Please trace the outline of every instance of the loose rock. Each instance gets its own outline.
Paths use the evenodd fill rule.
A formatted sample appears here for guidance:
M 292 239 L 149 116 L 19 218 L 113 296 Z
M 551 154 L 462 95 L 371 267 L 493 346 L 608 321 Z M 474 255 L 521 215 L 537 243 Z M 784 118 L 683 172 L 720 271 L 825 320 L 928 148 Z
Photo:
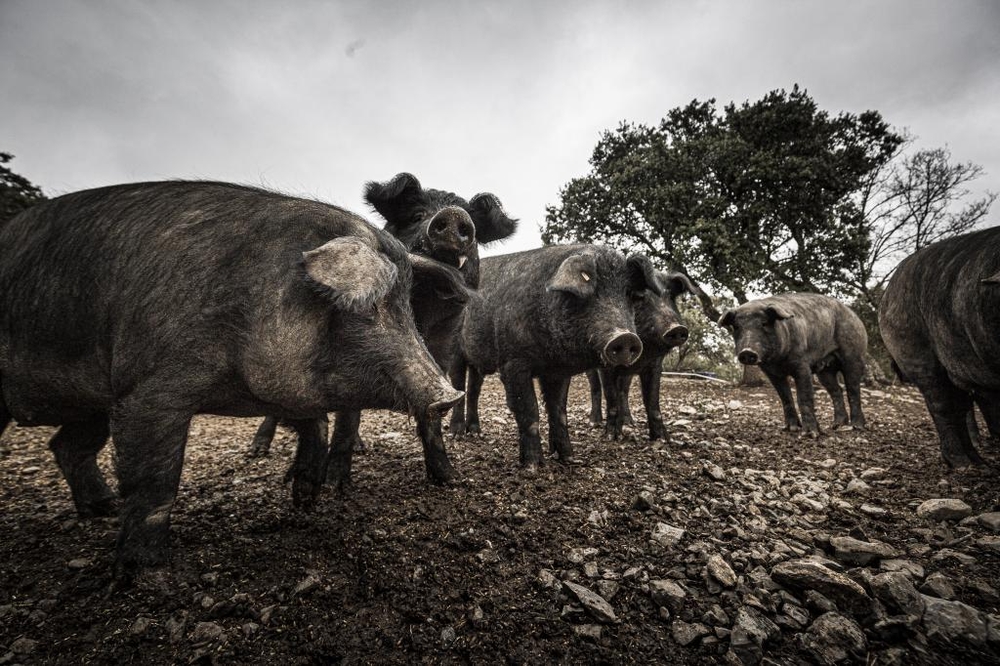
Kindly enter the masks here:
M 815 620 L 806 633 L 802 640 L 803 645 L 820 664 L 829 665 L 837 664 L 849 660 L 859 663 L 864 663 L 867 652 L 867 640 L 860 626 L 852 619 L 836 613 L 826 613 Z
M 950 579 L 944 574 L 940 572 L 935 572 L 927 577 L 923 584 L 919 588 L 922 593 L 946 600 L 952 600 L 956 596 L 954 588 Z
M 651 535 L 651 539 L 663 546 L 668 547 L 676 546 L 687 532 L 683 529 L 679 528 L 661 522 L 656 524 Z
M 978 646 L 985 645 L 987 638 L 987 628 L 986 619 L 981 612 L 959 601 L 950 601 L 924 595 L 925 607 L 923 621 L 929 639 L 938 639 L 946 642 L 957 641 L 963 641 Z
M 845 537 L 831 537 L 830 544 L 835 548 L 835 557 L 839 560 L 852 564 L 865 566 L 874 560 L 896 557 L 901 553 L 889 545 L 879 541 L 868 542 L 844 536 Z
M 726 588 L 736 587 L 737 577 L 731 566 L 719 555 L 711 555 L 706 565 L 706 571 L 709 576 Z
M 652 580 L 649 582 L 650 594 L 653 602 L 662 607 L 666 607 L 676 612 L 683 606 L 687 593 L 684 588 L 674 581 L 670 580 Z
M 842 609 L 855 615 L 866 616 L 872 612 L 872 600 L 860 585 L 847 576 L 836 572 L 817 562 L 805 560 L 795 560 L 776 565 L 771 572 L 772 578 L 779 583 L 796 590 L 816 590 L 833 601 Z
M 595 619 L 602 623 L 616 623 L 618 619 L 611 605 L 600 596 L 583 586 L 568 581 L 564 581 L 563 585 L 586 609 Z
M 951 498 L 926 499 L 917 509 L 917 515 L 922 518 L 935 521 L 958 521 L 968 516 L 972 515 L 972 508 L 962 500 Z
M 884 603 L 890 610 L 919 617 L 923 614 L 924 608 L 923 596 L 917 591 L 909 577 L 901 572 L 891 572 L 877 575 L 871 579 L 871 587 L 876 597 Z
M 703 624 L 699 623 L 688 623 L 681 620 L 675 620 L 672 625 L 671 629 L 672 635 L 675 641 L 682 646 L 686 646 L 698 639 L 711 633 L 711 630 Z

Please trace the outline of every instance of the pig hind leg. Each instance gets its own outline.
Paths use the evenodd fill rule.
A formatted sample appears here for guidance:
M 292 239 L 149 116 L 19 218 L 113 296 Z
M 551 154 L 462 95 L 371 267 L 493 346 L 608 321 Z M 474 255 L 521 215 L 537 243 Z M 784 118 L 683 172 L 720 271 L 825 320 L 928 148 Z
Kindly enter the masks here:
M 471 364 L 468 368 L 468 389 L 466 398 L 467 410 L 467 417 L 466 430 L 469 435 L 477 435 L 481 433 L 479 411 L 479 400 L 484 379 L 481 371 Z
M 75 506 L 80 517 L 85 518 L 100 516 L 110 516 L 116 513 L 116 497 L 106 483 L 103 475 L 97 464 L 97 455 L 107 442 L 110 433 L 107 415 L 102 415 L 90 421 L 69 423 L 62 426 L 49 442 L 49 446 L 64 477 L 69 485 Z
M 467 365 L 464 360 L 460 358 L 456 355 L 449 368 L 448 372 L 452 387 L 461 391 L 466 390 Z M 465 400 L 460 400 L 452 409 L 449 429 L 453 436 L 461 436 L 466 435 Z
M 863 359 L 852 360 L 845 360 L 842 367 L 842 371 L 850 410 L 850 425 L 854 428 L 860 430 L 865 429 L 866 423 L 862 408 L 861 393 L 861 386 L 865 373 L 865 368 Z
M 975 449 L 969 432 L 967 418 L 973 407 L 973 399 L 969 393 L 955 386 L 947 376 L 943 374 L 918 377 L 914 380 L 924 397 L 927 407 L 939 436 L 942 454 L 947 464 L 952 467 L 960 467 L 985 464 Z
M 260 457 L 268 455 L 273 440 L 275 436 L 278 423 L 277 417 L 271 416 L 267 416 L 260 424 L 254 436 L 249 450 L 247 456 L 251 458 Z
M 990 435 L 994 440 L 1000 441 L 1000 391 L 988 391 L 978 390 L 975 396 L 975 403 L 978 406 L 986 424 Z
M 623 425 L 634 426 L 635 422 L 630 407 L 629 396 L 631 384 L 635 375 L 628 372 L 628 374 L 623 374 L 621 382 L 619 397 L 619 412 L 621 421 Z
M 588 381 L 591 403 L 591 409 L 588 422 L 592 425 L 597 426 L 603 422 L 602 395 L 602 386 L 600 374 L 598 370 L 591 370 L 586 373 Z
M 568 430 L 567 403 L 570 380 L 566 378 L 541 377 L 539 381 L 548 417 L 550 453 L 556 454 L 561 463 L 572 463 L 573 452 Z
M 844 400 L 844 393 L 840 385 L 837 376 L 839 372 L 835 369 L 828 368 L 818 372 L 817 376 L 829 395 L 833 404 L 834 416 L 833 428 L 848 425 L 848 417 Z
M 667 440 L 668 436 L 662 418 L 660 406 L 660 396 L 663 356 L 657 358 L 640 372 L 640 384 L 642 397 L 647 416 L 650 441 Z
M 0 439 L 6 429 L 12 419 L 12 416 L 1 397 L 0 400 Z M 6 455 L 8 451 L 1 442 L 0 445 L 0 455 Z
M 519 454 L 520 464 L 530 472 L 536 470 L 542 461 L 539 427 L 539 410 L 530 368 L 523 364 L 511 362 L 504 365 L 500 371 L 501 380 L 504 386 L 507 404 L 514 416 L 518 427 L 519 437 Z

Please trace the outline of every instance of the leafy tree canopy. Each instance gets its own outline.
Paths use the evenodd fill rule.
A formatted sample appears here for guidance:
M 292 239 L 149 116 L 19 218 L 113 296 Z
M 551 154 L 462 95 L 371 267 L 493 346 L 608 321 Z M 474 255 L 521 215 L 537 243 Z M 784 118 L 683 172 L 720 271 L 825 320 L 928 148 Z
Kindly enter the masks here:
M 0 224 L 4 223 L 23 210 L 46 199 L 41 190 L 27 179 L 12 171 L 7 165 L 14 157 L 10 154 L 0 151 Z
M 875 111 L 833 116 L 820 109 L 806 91 L 798 89 L 773 91 L 757 102 L 727 105 L 720 114 L 713 101 L 697 101 L 669 111 L 656 127 L 628 122 L 602 135 L 591 157 L 589 174 L 571 181 L 560 192 L 560 204 L 548 207 L 543 235 L 544 242 L 575 241 L 608 243 L 625 251 L 642 251 L 663 264 L 678 268 L 700 281 L 730 291 L 742 303 L 749 291 L 766 292 L 792 290 L 841 292 L 849 288 L 845 274 L 868 252 L 868 235 L 856 196 L 867 176 L 890 160 L 902 141 Z

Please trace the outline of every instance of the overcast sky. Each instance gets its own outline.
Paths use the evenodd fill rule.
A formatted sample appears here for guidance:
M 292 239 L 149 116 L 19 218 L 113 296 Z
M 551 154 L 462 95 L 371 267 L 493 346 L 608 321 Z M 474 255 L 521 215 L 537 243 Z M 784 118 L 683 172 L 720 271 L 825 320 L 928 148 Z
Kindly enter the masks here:
M 362 184 L 410 170 L 426 186 L 451 190 L 467 198 L 480 191 L 493 191 L 522 226 L 516 237 L 492 252 L 537 247 L 545 206 L 557 202 L 559 187 L 588 170 L 588 159 L 600 133 L 624 120 L 654 123 L 668 110 L 696 99 L 743 102 L 798 83 L 828 112 L 879 110 L 887 121 L 918 136 L 917 147 L 949 146 L 955 160 L 978 162 L 988 171 L 978 188 L 1000 191 L 1000 3 L 991 1 L 685 2 L 325 2 L 0 0 L 0 150 L 16 154 L 12 167 L 53 195 L 100 185 L 152 179 L 205 178 L 266 186 L 339 204 L 381 222 L 361 201 Z

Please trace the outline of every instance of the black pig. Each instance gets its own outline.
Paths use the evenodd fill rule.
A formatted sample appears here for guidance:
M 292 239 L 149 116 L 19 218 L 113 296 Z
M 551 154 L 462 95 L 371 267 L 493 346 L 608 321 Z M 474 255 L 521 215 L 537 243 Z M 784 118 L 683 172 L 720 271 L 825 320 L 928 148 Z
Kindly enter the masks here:
M 456 266 L 470 289 L 478 288 L 480 280 L 480 261 L 477 243 L 487 243 L 509 237 L 516 229 L 516 221 L 507 216 L 497 198 L 489 193 L 479 194 L 467 201 L 450 192 L 423 188 L 414 176 L 403 173 L 386 183 L 371 182 L 367 185 L 365 195 L 367 202 L 386 219 L 385 230 L 397 237 L 414 253 Z M 455 299 L 438 291 L 434 286 L 416 280 L 411 301 L 417 327 L 433 357 L 443 369 L 450 366 L 455 348 L 455 338 L 465 304 L 465 299 Z M 448 483 L 458 476 L 445 453 L 440 414 L 417 415 L 417 426 L 423 447 L 428 478 L 437 483 Z M 358 435 L 360 412 L 337 414 L 330 454 L 329 478 L 336 486 L 343 486 L 349 481 L 353 448 L 360 442 Z
M 463 385 L 466 365 L 469 371 L 468 425 L 459 404 L 454 411 L 451 424 L 453 433 L 479 432 L 478 397 L 483 375 L 498 371 L 505 388 L 507 403 L 518 423 L 521 464 L 533 470 L 541 461 L 538 404 L 531 378 L 538 377 L 548 414 L 550 445 L 564 463 L 573 458 L 566 417 L 566 398 L 571 376 L 601 365 L 632 365 L 642 352 L 642 344 L 635 332 L 632 297 L 645 290 L 662 293 L 648 258 L 641 256 L 625 257 L 609 247 L 565 244 L 483 259 L 480 297 L 469 300 L 459 338 L 461 355 L 452 368 L 452 385 Z
M 644 348 L 639 359 L 631 366 L 605 367 L 587 372 L 591 393 L 591 409 L 590 422 L 596 425 L 601 422 L 601 391 L 603 387 L 607 403 L 606 435 L 615 439 L 621 437 L 624 426 L 632 423 L 628 400 L 629 386 L 634 376 L 639 375 L 642 398 L 646 410 L 650 441 L 656 441 L 667 437 L 660 409 L 660 388 L 663 359 L 670 350 L 686 341 L 689 333 L 681 318 L 676 301 L 681 294 L 688 293 L 698 296 L 715 320 L 719 317 L 707 295 L 683 273 L 657 271 L 656 277 L 662 289 L 662 296 L 647 290 L 634 295 L 636 329 Z
M 1000 438 L 1000 317 L 1000 228 L 991 228 L 934 243 L 906 258 L 899 266 L 890 281 L 880 304 L 879 323 L 882 337 L 899 373 L 917 386 L 923 395 L 938 434 L 943 457 L 949 466 L 966 466 L 984 463 L 973 443 L 967 424 L 972 422 L 973 404 L 978 405 L 991 435 Z
M 847 425 L 848 418 L 837 373 L 843 373 L 850 409 L 850 425 L 863 430 L 865 422 L 861 404 L 860 386 L 864 373 L 864 356 L 867 346 L 867 335 L 862 323 L 855 313 L 835 299 L 820 294 L 804 293 L 786 293 L 745 303 L 726 312 L 718 322 L 723 326 L 732 328 L 738 360 L 745 365 L 758 365 L 771 382 L 780 397 L 788 430 L 818 434 L 819 428 L 814 411 L 812 373 L 816 374 L 832 399 L 834 411 L 834 428 Z M 794 377 L 801 421 L 796 411 L 787 377 Z
M 477 242 L 485 244 L 508 237 L 516 231 L 516 221 L 506 216 L 498 199 L 490 193 L 478 194 L 468 201 L 450 192 L 424 188 L 416 177 L 405 172 L 384 183 L 368 182 L 364 199 L 387 221 L 384 229 L 402 241 L 411 252 L 454 266 L 460 273 L 468 288 L 477 288 L 479 281 L 479 258 Z M 411 301 L 418 330 L 432 355 L 441 367 L 448 367 L 455 334 L 465 301 L 438 292 L 432 282 L 424 286 L 418 276 L 414 284 Z M 353 450 L 363 447 L 358 430 L 360 422 L 360 412 L 342 412 L 337 414 L 330 456 L 329 477 L 335 485 L 342 486 L 349 481 Z M 424 447 L 428 477 L 443 484 L 455 478 L 455 472 L 445 453 L 439 418 L 418 416 L 416 425 Z M 275 433 L 276 420 L 268 417 L 260 426 L 251 447 L 251 456 L 266 453 Z
M 65 195 L 34 207 L 0 226 L 0 424 L 62 426 L 50 443 L 82 515 L 108 513 L 112 497 L 95 461 L 109 434 L 115 440 L 116 468 L 123 505 L 115 572 L 127 576 L 139 567 L 166 561 L 170 513 L 179 483 L 189 422 L 197 412 L 240 416 L 273 415 L 292 420 L 302 437 L 313 441 L 295 460 L 293 494 L 311 496 L 321 487 L 326 446 L 314 426 L 327 411 L 387 404 L 424 413 L 446 409 L 463 395 L 450 386 L 417 334 L 409 300 L 414 273 L 446 293 L 468 294 L 455 270 L 407 253 L 396 239 L 341 208 L 247 187 L 212 182 L 162 182 L 114 186 Z

